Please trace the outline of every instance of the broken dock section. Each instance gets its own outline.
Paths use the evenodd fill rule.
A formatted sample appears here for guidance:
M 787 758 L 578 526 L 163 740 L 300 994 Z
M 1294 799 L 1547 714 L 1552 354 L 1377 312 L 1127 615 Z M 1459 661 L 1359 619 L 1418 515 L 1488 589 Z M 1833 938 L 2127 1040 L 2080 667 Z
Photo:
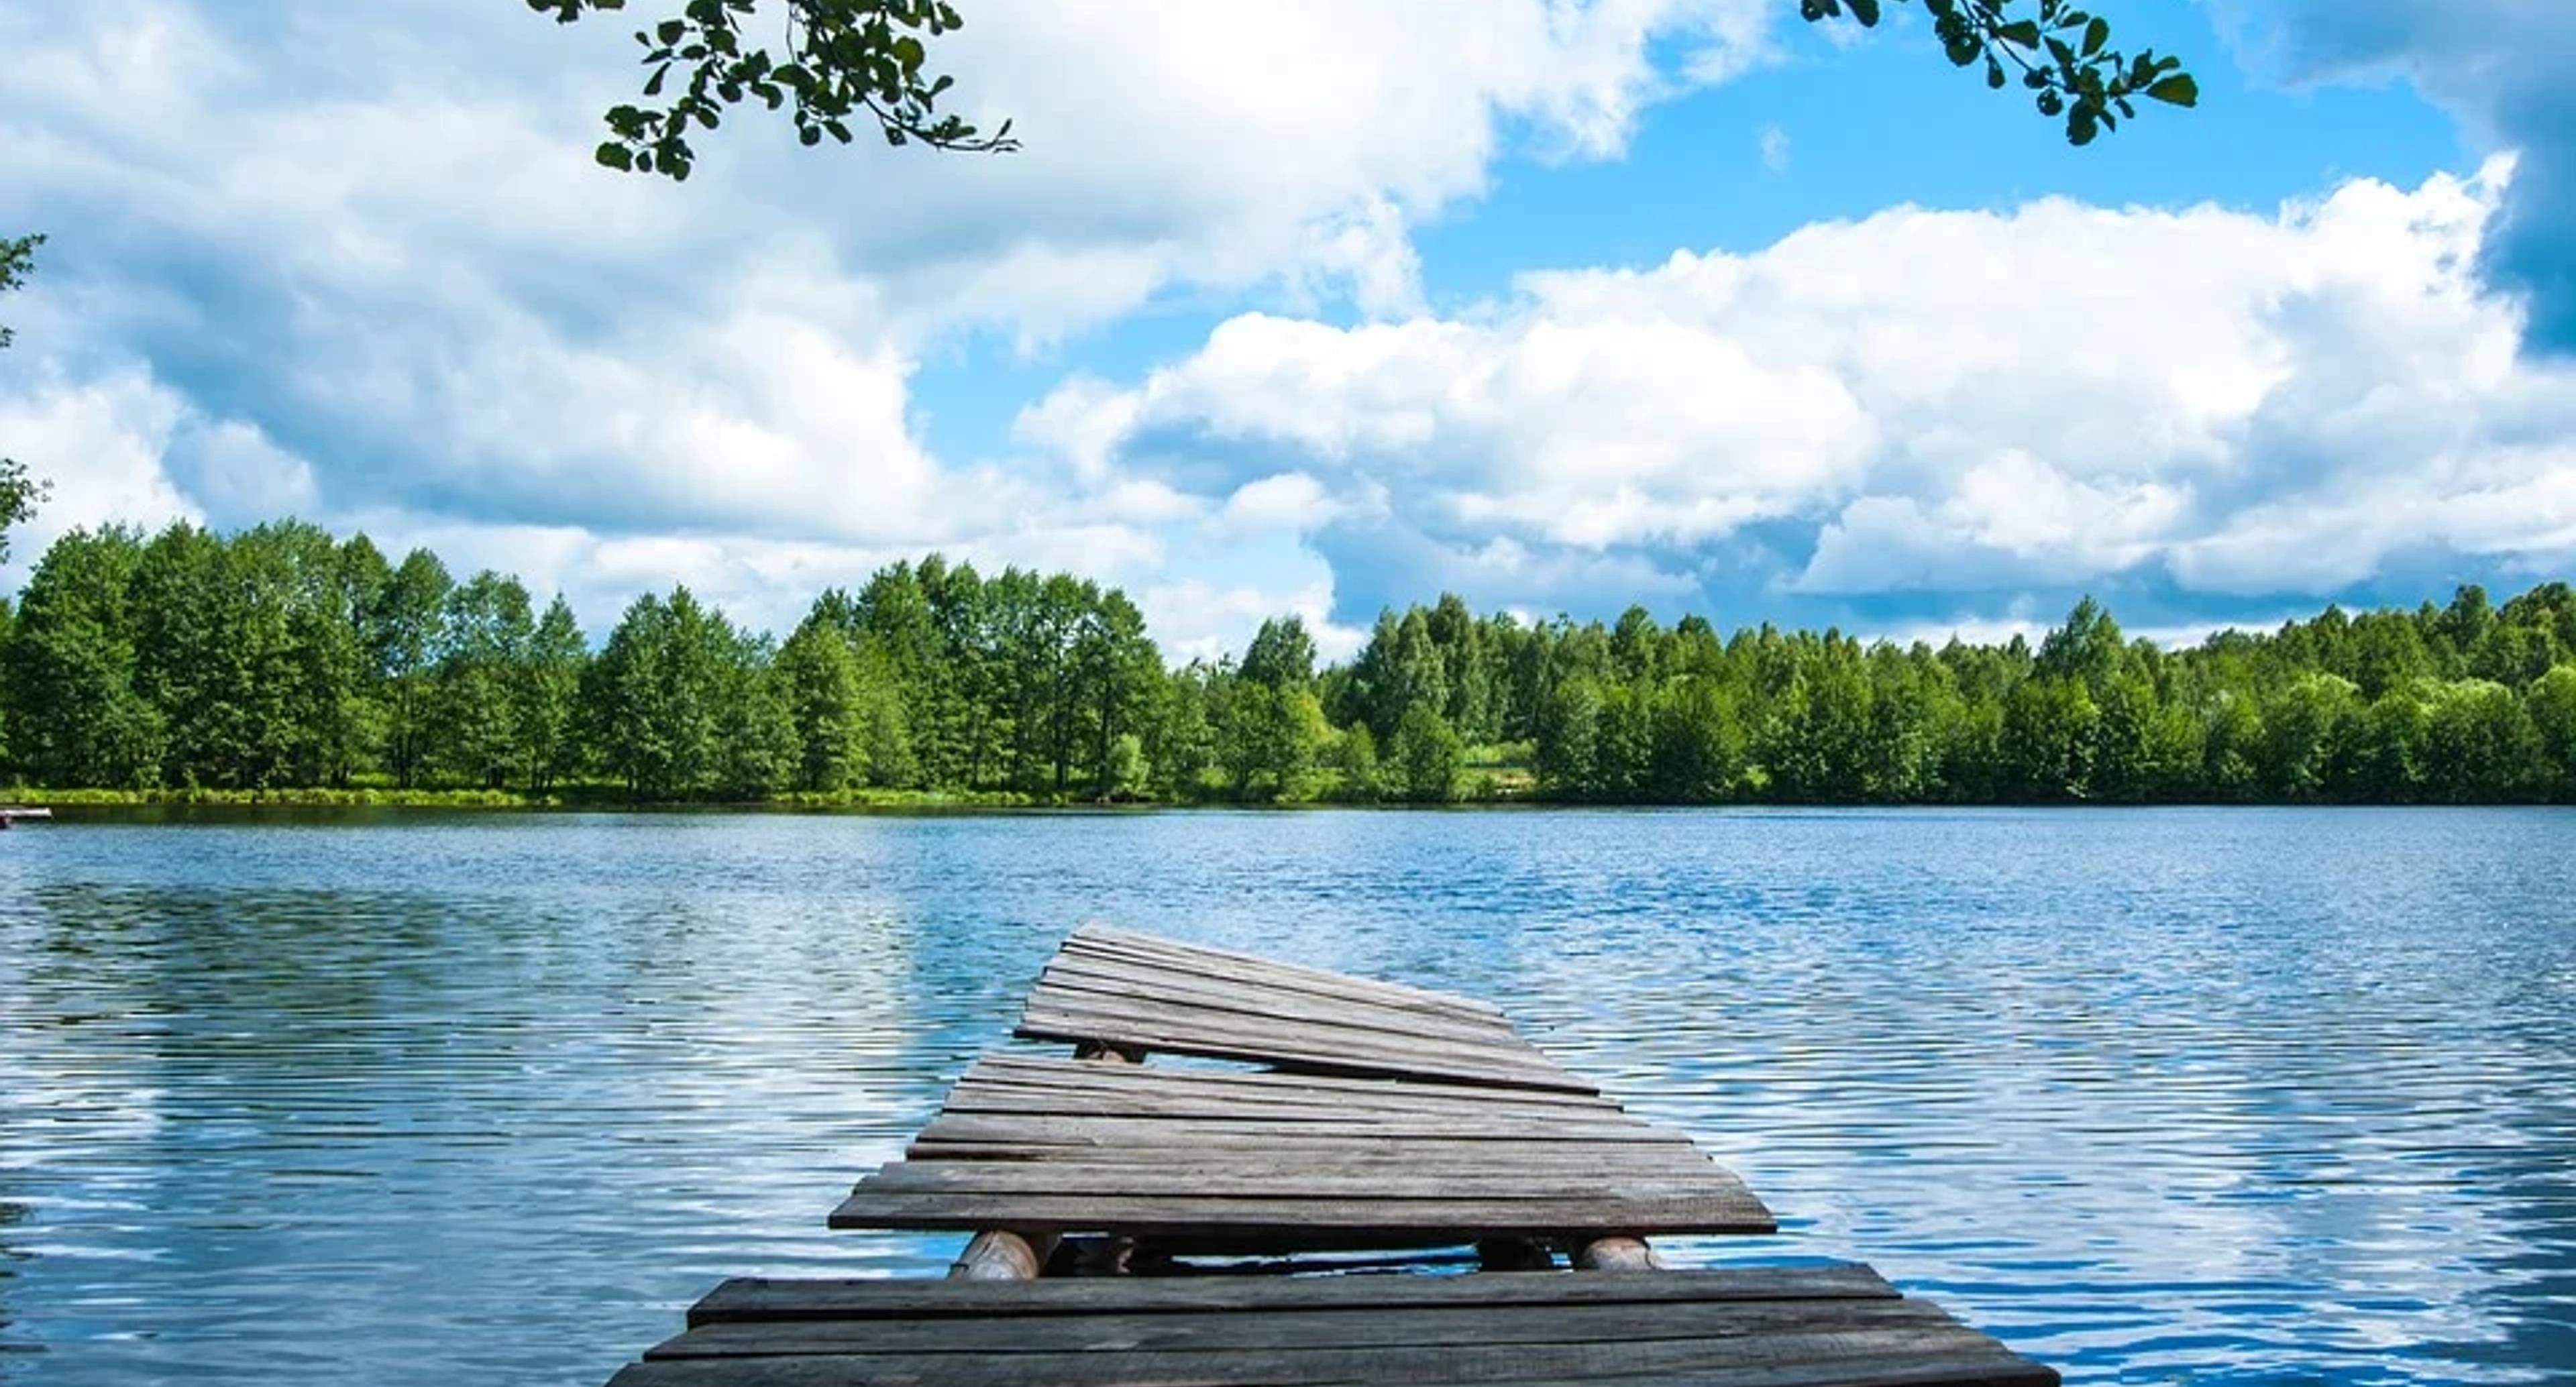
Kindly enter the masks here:
M 1775 1218 L 1742 1182 L 1678 1133 L 1645 1123 L 1545 1056 L 1483 1002 L 1088 926 L 1065 942 L 1026 1001 L 1017 1036 L 1075 1046 L 1075 1057 L 993 1051 L 975 1062 L 901 1159 L 864 1178 L 829 1218 L 835 1228 L 972 1233 L 950 1281 L 728 1281 L 691 1310 L 689 1328 L 616 1376 L 613 1387 L 822 1387 L 826 1384 L 996 1384 L 1000 1387 L 1524 1383 L 1743 1384 L 2054 1383 L 2058 1376 L 1856 1266 L 1664 1271 L 1648 1240 L 1656 1235 L 1770 1233 Z M 1423 1254 L 1467 1248 L 1488 1269 L 1465 1275 L 1258 1275 L 1302 1254 Z M 1261 1069 L 1147 1064 L 1155 1054 L 1237 1062 Z

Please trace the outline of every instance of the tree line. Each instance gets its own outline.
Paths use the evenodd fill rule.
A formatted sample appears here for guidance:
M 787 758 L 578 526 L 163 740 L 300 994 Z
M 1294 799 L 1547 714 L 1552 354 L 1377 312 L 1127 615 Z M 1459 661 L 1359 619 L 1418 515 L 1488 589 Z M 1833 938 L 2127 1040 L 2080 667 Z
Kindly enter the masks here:
M 2090 598 L 2038 642 L 1902 644 L 1762 625 L 1724 634 L 1699 615 L 1665 626 L 1639 607 L 1610 623 L 1475 614 L 1456 596 L 1382 615 L 1353 660 L 1326 665 L 1299 618 L 1265 621 L 1240 656 L 1169 667 L 1125 594 L 1072 576 L 1008 569 L 989 577 L 935 555 L 823 593 L 784 641 L 739 625 L 683 588 L 638 597 L 595 643 L 560 596 L 541 606 L 517 578 L 485 570 L 460 579 L 426 549 L 393 560 L 370 541 L 290 519 L 224 535 L 189 524 L 73 530 L 50 545 L 13 609 L 0 603 L 0 766 L 22 783 L 60 789 L 456 788 L 645 801 L 965 797 L 1036 801 L 1434 801 L 1495 797 L 1607 803 L 2374 802 L 2576 801 L 2576 593 L 2551 581 L 2496 606 L 2474 585 L 2412 611 L 2324 612 L 2269 632 L 2224 631 L 2187 650 L 2129 639 Z

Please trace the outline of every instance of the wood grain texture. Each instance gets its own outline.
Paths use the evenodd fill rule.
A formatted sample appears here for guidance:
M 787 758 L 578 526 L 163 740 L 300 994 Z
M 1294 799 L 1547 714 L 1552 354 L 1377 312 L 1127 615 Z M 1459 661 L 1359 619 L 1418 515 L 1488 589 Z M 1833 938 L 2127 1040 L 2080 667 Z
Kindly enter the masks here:
M 1592 1086 L 1565 1072 L 1518 1035 L 1497 1008 L 1444 994 L 1354 978 L 1088 925 L 1068 939 L 1027 999 L 1016 1033 L 1024 1038 L 1247 1061 L 1324 1074 L 1393 1077 L 1590 1095 Z
M 1161 1278 L 1120 1281 L 1045 1280 L 1008 1287 L 960 1287 L 937 1281 L 874 1278 L 804 1279 L 747 1277 L 726 1281 L 689 1311 L 690 1324 L 802 1318 L 909 1319 L 1001 1315 L 1017 1318 L 1067 1314 L 1399 1307 L 1506 1306 L 1741 1300 L 1895 1298 L 1899 1293 L 1869 1266 L 1845 1263 L 1810 1266 L 1711 1269 L 1598 1278 L 1477 1274 L 1409 1277 L 1364 1276 L 1275 1279 L 1252 1277 Z
M 984 1195 L 956 1193 L 920 1194 L 869 1190 L 855 1193 L 829 1217 L 832 1228 L 929 1231 L 1086 1232 L 1124 1236 L 1245 1237 L 1278 1246 L 1304 1231 L 1330 1235 L 1333 1246 L 1441 1247 L 1470 1243 L 1485 1235 L 1580 1237 L 1647 1228 L 1669 1234 L 1768 1234 L 1777 1228 L 1767 1209 L 1752 1199 L 1715 1194 L 1679 1197 L 1523 1199 L 1345 1197 Z

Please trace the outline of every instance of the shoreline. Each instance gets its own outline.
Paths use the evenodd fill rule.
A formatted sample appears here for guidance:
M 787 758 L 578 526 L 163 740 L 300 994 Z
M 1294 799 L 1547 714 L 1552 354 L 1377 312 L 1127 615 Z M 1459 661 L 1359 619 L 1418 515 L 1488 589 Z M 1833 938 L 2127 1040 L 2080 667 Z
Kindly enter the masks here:
M 1429 803 L 1317 799 L 1288 801 L 1184 800 L 1095 801 L 1043 799 L 1013 792 L 783 795 L 754 800 L 642 800 L 585 791 L 536 795 L 507 791 L 421 790 L 50 790 L 13 786 L 0 792 L 0 805 L 58 810 L 70 821 L 134 810 L 212 811 L 247 815 L 354 811 L 763 815 L 830 814 L 897 817 L 950 815 L 1001 816 L 1187 814 L 1213 812 L 1281 813 L 1343 811 L 1414 813 L 1596 811 L 1656 812 L 1717 810 L 1830 812 L 1905 811 L 2220 809 L 2363 809 L 2576 808 L 2548 800 L 2416 801 L 2404 802 L 2311 800 L 1831 801 L 1744 799 L 1713 802 L 1618 802 L 1544 799 L 1526 795 Z

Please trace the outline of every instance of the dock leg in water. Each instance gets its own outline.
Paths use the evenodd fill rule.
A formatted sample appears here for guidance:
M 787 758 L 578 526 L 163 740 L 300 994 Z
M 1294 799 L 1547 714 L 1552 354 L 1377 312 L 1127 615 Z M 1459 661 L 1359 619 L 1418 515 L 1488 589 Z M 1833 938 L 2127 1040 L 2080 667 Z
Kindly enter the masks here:
M 1030 1236 L 1005 1230 L 988 1229 L 975 1234 L 948 1272 L 951 1279 L 1038 1280 L 1061 1243 L 1061 1235 L 1052 1233 Z M 1086 1042 L 1077 1047 L 1076 1058 L 1091 1062 L 1119 1065 L 1141 1065 L 1144 1056 L 1141 1050 L 1099 1042 Z M 1120 1248 L 1110 1263 L 1123 1269 L 1125 1248 Z
M 1585 1242 L 1576 1249 L 1573 1259 L 1575 1269 L 1591 1271 L 1639 1271 L 1663 1269 L 1664 1265 L 1660 1257 L 1643 1238 L 1609 1237 Z
M 1005 1230 L 988 1230 L 975 1234 L 948 1272 L 950 1279 L 1017 1280 L 1036 1280 L 1061 1239 L 1057 1234 L 1044 1234 L 1033 1238 Z

